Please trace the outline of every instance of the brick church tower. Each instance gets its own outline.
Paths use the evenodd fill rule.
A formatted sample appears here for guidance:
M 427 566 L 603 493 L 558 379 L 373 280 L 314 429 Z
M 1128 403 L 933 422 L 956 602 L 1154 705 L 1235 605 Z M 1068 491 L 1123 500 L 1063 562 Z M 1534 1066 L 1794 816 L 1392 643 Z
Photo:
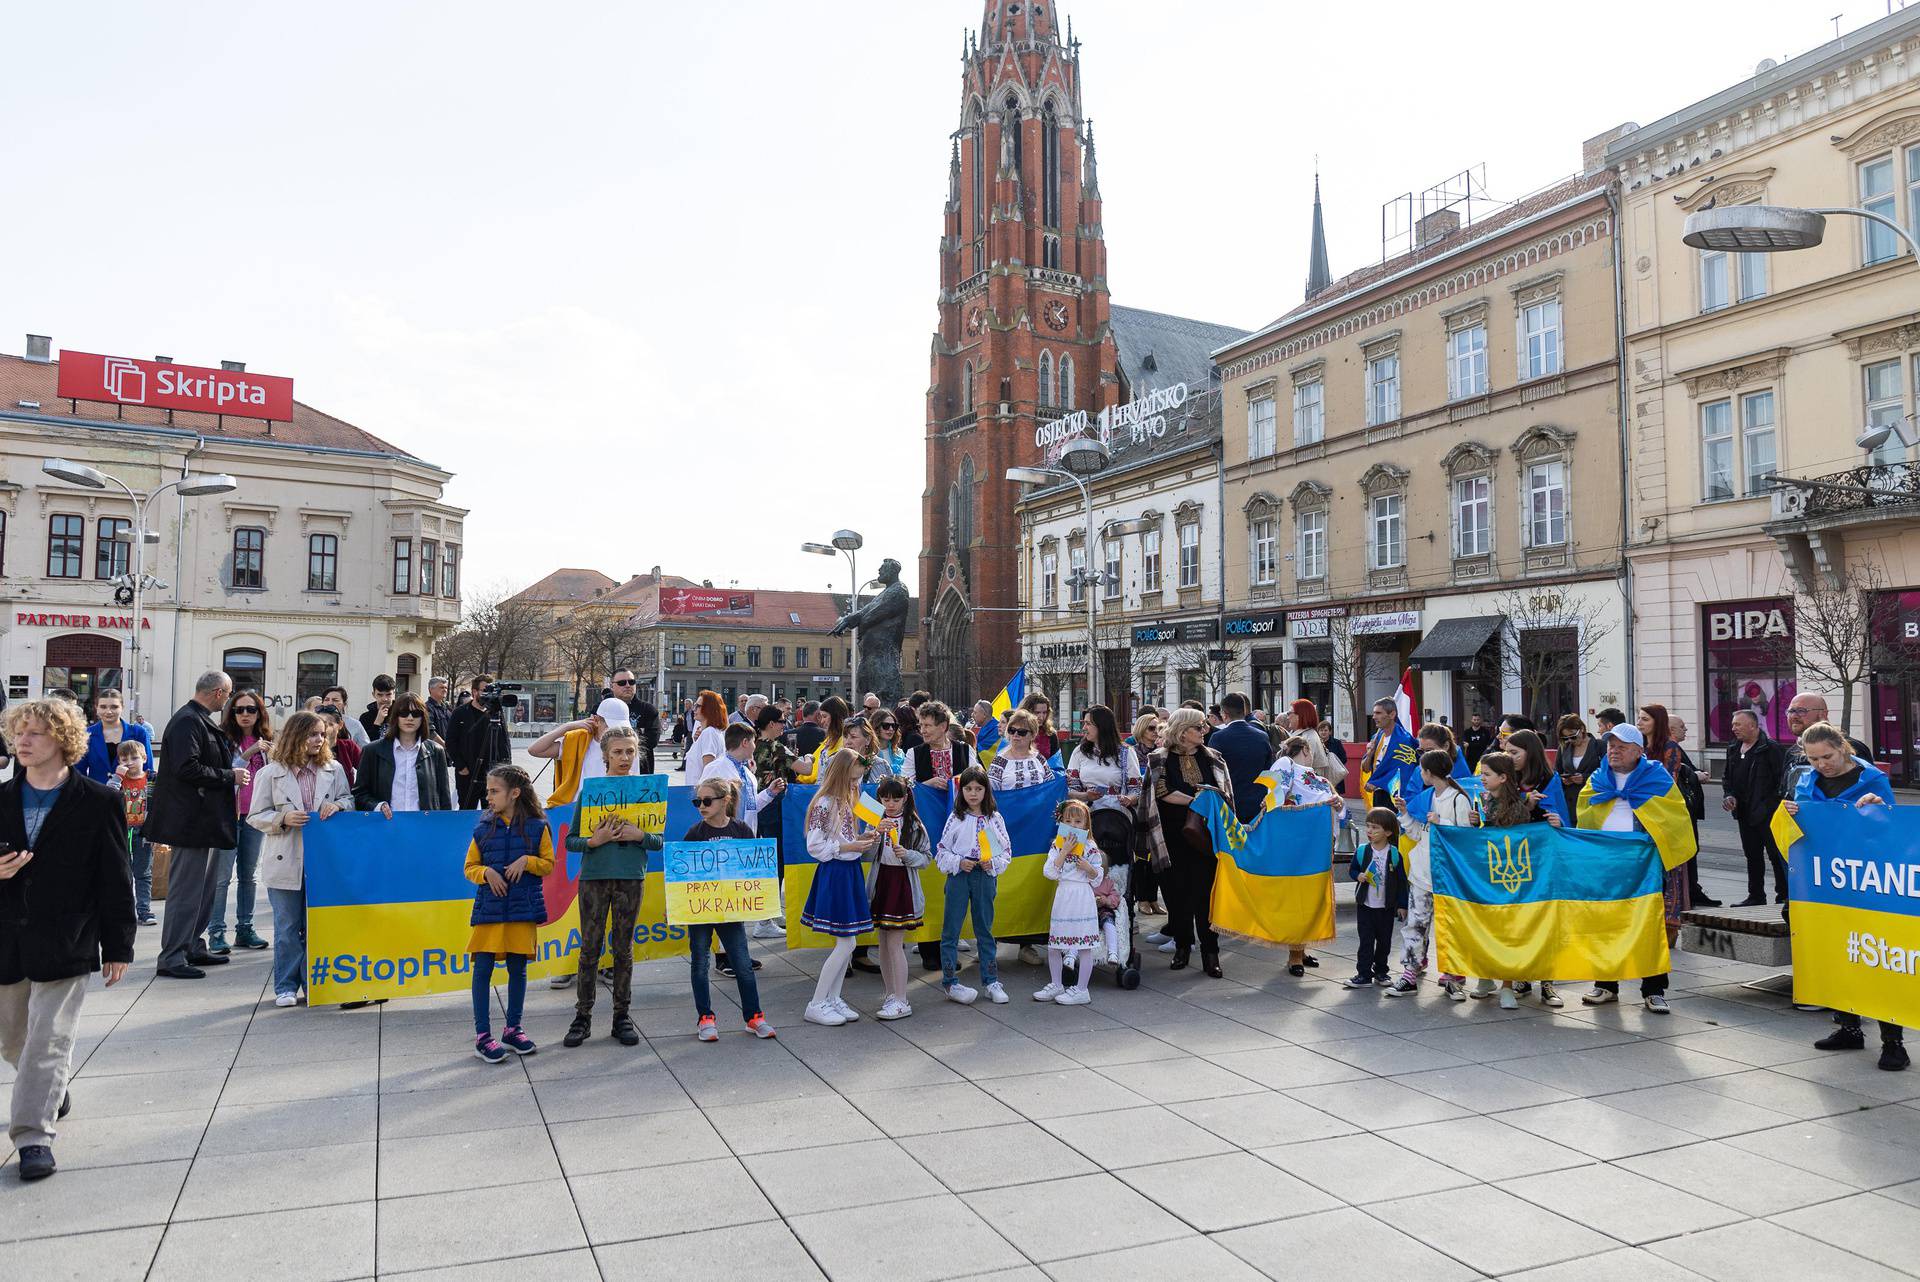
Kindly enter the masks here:
M 935 696 L 956 705 L 995 693 L 1020 664 L 1019 531 L 1014 511 L 1020 486 L 1004 479 L 1007 467 L 1041 463 L 1035 428 L 1077 408 L 1093 412 L 1118 402 L 1121 390 L 1111 324 L 1092 128 L 1081 107 L 1078 42 L 1060 33 L 1052 0 L 987 0 L 981 30 L 964 41 L 960 125 L 952 137 L 949 187 L 940 253 L 939 326 L 932 339 L 920 581 L 927 677 Z

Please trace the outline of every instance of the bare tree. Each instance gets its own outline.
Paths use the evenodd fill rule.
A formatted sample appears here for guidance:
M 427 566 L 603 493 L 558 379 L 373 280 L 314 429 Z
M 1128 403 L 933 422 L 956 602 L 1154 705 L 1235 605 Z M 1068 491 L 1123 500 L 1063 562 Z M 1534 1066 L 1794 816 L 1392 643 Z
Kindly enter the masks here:
M 1356 737 L 1362 737 L 1362 730 L 1367 724 L 1362 705 L 1366 687 L 1366 638 L 1351 631 L 1350 621 L 1347 617 L 1328 618 L 1329 679 L 1336 698 L 1343 702 L 1350 718 L 1349 729 Z
M 572 705 L 576 712 L 580 709 L 584 688 L 596 672 L 600 654 L 599 640 L 590 627 L 593 616 L 574 614 L 564 610 L 556 613 L 548 623 L 544 635 L 544 641 L 557 660 L 559 668 L 569 676 L 572 682 Z
M 502 582 L 468 590 L 463 599 L 463 618 L 460 627 L 442 639 L 435 649 L 436 671 L 463 680 L 484 672 L 511 679 L 529 675 L 540 666 L 548 623 L 545 611 L 536 603 L 520 599 Z
M 1842 706 L 1839 722 L 1843 733 L 1850 733 L 1855 690 L 1875 671 L 1876 641 L 1900 636 L 1891 597 L 1884 593 L 1886 578 L 1878 563 L 1869 556 L 1852 562 L 1837 579 L 1817 573 L 1796 600 L 1793 637 L 1779 643 L 1804 677 L 1812 677 L 1822 688 L 1840 691 Z M 1885 657 L 1897 663 L 1906 653 L 1902 647 L 1889 647 Z
M 1601 655 L 1603 642 L 1618 628 L 1617 620 L 1610 617 L 1601 598 L 1575 595 L 1559 588 L 1547 587 L 1531 590 L 1513 589 L 1497 598 L 1493 608 L 1507 618 L 1497 648 L 1501 684 L 1520 686 L 1527 715 L 1538 718 L 1545 695 L 1557 688 L 1570 686 L 1577 691 L 1581 674 L 1594 668 Z M 1553 718 L 1577 708 L 1546 709 Z

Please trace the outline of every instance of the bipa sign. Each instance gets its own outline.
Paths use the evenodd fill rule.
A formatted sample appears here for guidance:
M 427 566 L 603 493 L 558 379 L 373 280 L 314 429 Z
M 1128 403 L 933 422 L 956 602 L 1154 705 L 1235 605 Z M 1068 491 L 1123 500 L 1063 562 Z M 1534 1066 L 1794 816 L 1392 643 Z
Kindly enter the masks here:
M 1714 610 L 1708 612 L 1709 639 L 1716 641 L 1739 640 L 1757 640 L 1789 637 L 1790 631 L 1782 610 L 1776 607 L 1768 609 Z
M 62 398 L 283 421 L 292 419 L 293 380 L 247 372 L 197 367 L 64 350 L 60 352 L 57 393 Z

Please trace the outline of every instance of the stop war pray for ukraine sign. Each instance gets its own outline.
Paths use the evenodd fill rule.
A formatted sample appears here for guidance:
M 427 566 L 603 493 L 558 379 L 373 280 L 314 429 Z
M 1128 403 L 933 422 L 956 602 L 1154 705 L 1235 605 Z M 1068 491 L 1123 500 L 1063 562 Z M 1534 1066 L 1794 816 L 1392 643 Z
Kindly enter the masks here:
M 663 857 L 667 920 L 677 926 L 766 920 L 779 915 L 778 844 L 770 838 L 666 842 Z

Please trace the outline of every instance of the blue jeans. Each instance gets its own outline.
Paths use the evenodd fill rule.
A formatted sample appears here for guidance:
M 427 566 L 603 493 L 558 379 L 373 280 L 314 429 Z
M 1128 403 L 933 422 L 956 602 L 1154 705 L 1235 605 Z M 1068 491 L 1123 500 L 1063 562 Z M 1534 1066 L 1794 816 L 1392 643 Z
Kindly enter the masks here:
M 241 929 L 251 929 L 254 924 L 254 913 L 257 896 L 257 870 L 264 833 L 243 821 L 238 828 L 237 847 L 217 852 L 214 898 L 208 931 L 225 934 L 227 926 L 227 902 L 229 889 L 237 868 L 239 887 L 234 924 Z
M 476 1036 L 489 1035 L 491 1026 L 491 980 L 496 960 L 495 954 L 482 952 L 470 954 L 473 977 L 472 991 Z M 507 993 L 506 1028 L 512 1029 L 520 1027 L 526 989 L 526 973 L 529 957 L 519 954 L 507 954 L 503 960 L 508 976 Z
M 687 926 L 690 954 L 692 991 L 698 1014 L 703 1017 L 713 1015 L 708 979 L 712 938 L 717 935 L 724 950 L 729 964 L 734 969 L 744 1020 L 762 1012 L 744 923 L 731 922 L 716 924 L 695 924 Z
M 947 878 L 940 950 L 944 987 L 951 987 L 956 981 L 958 966 L 958 942 L 963 921 L 970 909 L 978 953 L 982 983 L 987 984 L 997 982 L 996 942 L 992 936 L 993 908 L 998 880 L 983 868 L 976 868 L 972 871 L 953 874 Z
M 306 971 L 305 889 L 287 890 L 268 887 L 268 897 L 274 920 L 273 957 L 275 995 L 297 994 L 303 985 Z
M 130 853 L 132 876 L 136 894 L 136 916 L 143 921 L 151 914 L 152 863 L 152 847 L 140 834 L 140 829 L 130 830 Z

